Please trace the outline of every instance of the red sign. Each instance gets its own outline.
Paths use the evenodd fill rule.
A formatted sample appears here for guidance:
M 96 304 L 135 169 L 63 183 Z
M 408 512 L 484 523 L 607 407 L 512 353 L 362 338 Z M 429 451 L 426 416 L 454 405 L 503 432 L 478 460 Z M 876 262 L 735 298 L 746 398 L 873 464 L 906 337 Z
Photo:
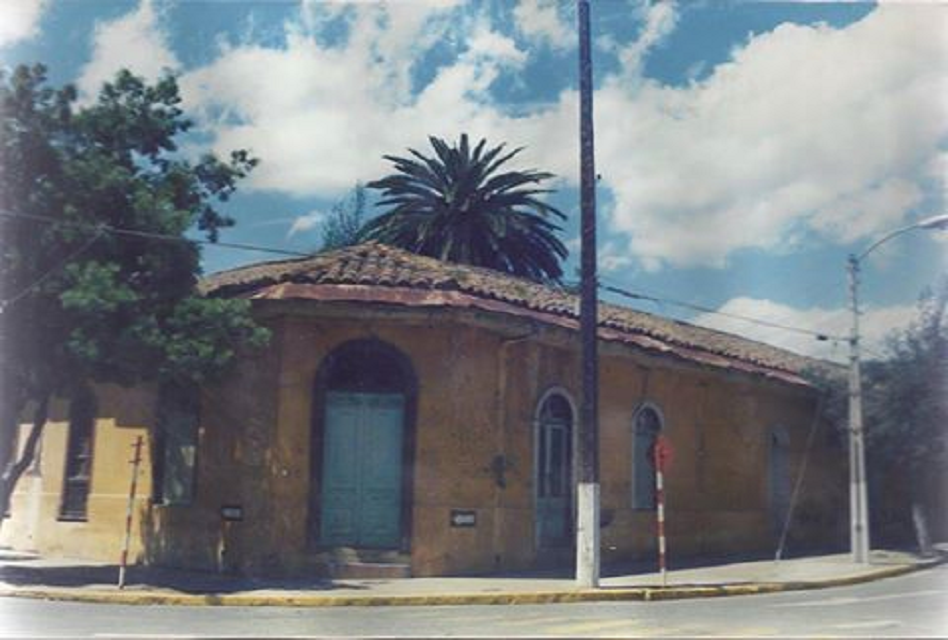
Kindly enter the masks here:
M 655 441 L 652 451 L 653 462 L 658 470 L 664 472 L 669 467 L 672 456 L 672 449 L 669 441 L 664 436 L 658 436 Z

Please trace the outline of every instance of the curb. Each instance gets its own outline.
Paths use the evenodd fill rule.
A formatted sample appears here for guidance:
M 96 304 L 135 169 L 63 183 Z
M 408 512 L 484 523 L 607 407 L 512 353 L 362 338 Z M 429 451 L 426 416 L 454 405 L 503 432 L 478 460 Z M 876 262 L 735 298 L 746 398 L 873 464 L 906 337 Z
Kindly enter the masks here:
M 10 587 L 0 588 L 0 597 L 9 597 L 103 604 L 184 606 L 303 607 L 484 605 L 506 605 L 625 601 L 657 601 L 753 595 L 848 586 L 911 573 L 940 564 L 939 562 L 897 566 L 861 575 L 815 581 L 740 583 L 708 585 L 686 585 L 667 587 L 632 587 L 602 588 L 595 590 L 567 590 L 542 592 L 444 594 L 422 595 L 370 595 L 336 596 L 314 595 L 191 594 L 156 592 L 26 588 Z

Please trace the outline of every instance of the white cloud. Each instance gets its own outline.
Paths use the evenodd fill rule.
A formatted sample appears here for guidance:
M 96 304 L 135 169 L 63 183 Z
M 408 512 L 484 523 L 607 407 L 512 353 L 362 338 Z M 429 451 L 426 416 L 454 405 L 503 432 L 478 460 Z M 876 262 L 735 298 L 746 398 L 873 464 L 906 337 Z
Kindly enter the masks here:
M 538 45 L 544 45 L 556 49 L 566 49 L 574 47 L 577 43 L 577 38 L 574 30 L 569 28 L 559 8 L 563 4 L 557 0 L 520 0 L 513 13 L 517 29 L 522 34 L 530 41 Z
M 286 236 L 288 239 L 299 233 L 308 231 L 316 227 L 324 221 L 326 217 L 325 212 L 318 210 L 314 210 L 306 214 L 296 217 L 292 222 Z
M 878 185 L 870 186 L 860 192 L 843 195 L 830 204 L 834 216 L 813 217 L 812 228 L 845 242 L 849 242 L 868 237 L 878 230 L 896 227 L 905 214 L 919 204 L 922 198 L 922 192 L 918 185 L 904 178 L 892 178 Z
M 480 28 L 471 38 L 468 45 L 469 55 L 476 56 L 488 61 L 493 60 L 510 64 L 514 66 L 520 66 L 525 62 L 527 57 L 525 53 L 517 48 L 516 43 L 511 39 L 485 28 Z
M 704 313 L 690 321 L 696 324 L 732 333 L 787 349 L 801 354 L 843 362 L 849 355 L 847 338 L 851 321 L 848 309 L 842 308 L 829 309 L 817 307 L 801 309 L 765 299 L 740 297 L 729 300 L 716 311 L 735 316 L 741 316 L 775 324 L 819 332 L 829 336 L 829 340 L 819 341 L 813 336 L 716 314 Z M 884 352 L 884 338 L 893 330 L 907 327 L 915 316 L 916 310 L 913 305 L 896 305 L 885 307 L 870 307 L 864 310 L 860 320 L 860 337 L 868 358 L 873 358 Z
M 942 211 L 948 211 L 948 150 L 943 150 L 932 158 L 927 171 L 927 176 L 936 186 L 939 191 L 937 196 L 942 204 Z
M 633 256 L 629 254 L 627 247 L 615 242 L 607 242 L 601 247 L 597 253 L 598 265 L 600 270 L 605 273 L 612 273 L 626 269 L 636 264 Z
M 675 29 L 678 14 L 675 3 L 634 0 L 642 25 L 634 42 L 613 44 L 622 71 L 606 76 L 595 96 L 597 167 L 616 204 L 613 211 L 603 212 L 612 233 L 628 239 L 627 246 L 611 248 L 604 264 L 627 266 L 629 255 L 645 268 L 724 266 L 732 252 L 750 248 L 787 252 L 814 235 L 831 242 L 861 241 L 919 214 L 943 197 L 948 126 L 948 6 L 880 6 L 859 22 L 840 28 L 786 24 L 750 38 L 700 80 L 674 87 L 641 76 L 643 59 Z M 302 195 L 336 196 L 359 180 L 373 179 L 390 169 L 380 155 L 425 147 L 428 134 L 453 139 L 461 132 L 528 148 L 518 163 L 551 171 L 574 185 L 578 181 L 577 93 L 565 89 L 554 103 L 538 106 L 525 115 L 511 116 L 491 96 L 490 89 L 501 76 L 515 77 L 528 61 L 527 43 L 557 34 L 550 3 L 526 2 L 516 7 L 522 17 L 536 11 L 548 18 L 518 40 L 490 27 L 485 15 L 454 3 L 304 4 L 304 22 L 287 26 L 285 42 L 276 47 L 249 43 L 224 46 L 215 62 L 185 74 L 181 83 L 186 102 L 213 138 L 217 152 L 247 147 L 264 160 L 245 186 Z M 421 57 L 438 41 L 456 49 L 457 57 L 430 76 L 415 74 Z M 321 28 L 329 21 L 348 24 L 348 37 L 327 41 Z
M 678 20 L 678 9 L 675 0 L 637 0 L 635 10 L 642 25 L 641 30 L 636 40 L 627 46 L 619 48 L 619 56 L 623 66 L 623 72 L 627 79 L 637 76 L 641 73 L 641 68 L 648 53 L 674 31 Z
M 295 26 L 288 26 L 285 45 L 278 48 L 252 44 L 225 47 L 214 63 L 185 74 L 180 81 L 185 102 L 214 137 L 214 149 L 220 152 L 246 147 L 263 160 L 248 182 L 248 188 L 277 190 L 294 194 L 331 196 L 351 187 L 354 181 L 374 178 L 388 170 L 383 153 L 400 153 L 408 146 L 423 147 L 429 134 L 453 139 L 461 132 L 518 145 L 533 140 L 528 134 L 505 136 L 509 124 L 487 93 L 501 73 L 518 70 L 527 58 L 512 39 L 490 29 L 483 20 L 449 4 L 392 3 L 357 5 L 341 17 L 349 21 L 349 36 L 342 44 L 331 45 Z M 419 57 L 439 39 L 456 37 L 460 32 L 473 34 L 458 44 L 460 52 L 453 63 L 443 67 L 419 90 L 412 90 L 412 73 Z
M 35 37 L 39 32 L 39 22 L 48 3 L 47 0 L 4 0 L 0 5 L 0 48 L 6 47 L 21 41 Z
M 833 242 L 866 239 L 906 218 L 921 201 L 924 175 L 948 141 L 948 6 L 886 7 L 843 29 L 786 24 L 750 40 L 702 81 L 678 89 L 650 81 L 637 85 L 620 75 L 609 78 L 597 96 L 597 164 L 617 201 L 612 226 L 630 237 L 630 249 L 647 267 L 724 265 L 729 254 L 743 248 L 790 250 L 804 231 L 812 231 Z
M 92 58 L 83 68 L 76 83 L 84 100 L 91 100 L 99 91 L 103 83 L 112 80 L 117 72 L 124 68 L 153 82 L 167 71 L 177 71 L 181 65 L 168 44 L 166 32 L 151 0 L 141 0 L 137 9 L 114 20 L 97 23 L 93 35 Z

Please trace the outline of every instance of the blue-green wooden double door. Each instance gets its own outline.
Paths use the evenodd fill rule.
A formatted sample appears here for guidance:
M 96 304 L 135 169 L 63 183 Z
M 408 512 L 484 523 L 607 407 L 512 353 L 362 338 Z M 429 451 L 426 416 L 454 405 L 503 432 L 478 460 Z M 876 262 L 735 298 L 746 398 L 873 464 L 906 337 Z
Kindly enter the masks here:
M 401 530 L 404 418 L 404 395 L 397 394 L 328 392 L 326 398 L 321 503 L 320 540 L 322 545 L 370 548 L 397 548 L 400 543 Z

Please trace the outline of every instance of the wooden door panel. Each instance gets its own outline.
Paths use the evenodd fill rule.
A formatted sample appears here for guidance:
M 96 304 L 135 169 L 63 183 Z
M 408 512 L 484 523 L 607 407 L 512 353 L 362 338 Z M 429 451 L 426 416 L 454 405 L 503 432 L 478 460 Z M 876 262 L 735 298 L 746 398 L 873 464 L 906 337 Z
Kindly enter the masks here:
M 403 399 L 401 395 L 387 394 L 375 394 L 367 398 L 362 426 L 363 442 L 363 452 L 361 473 L 362 489 L 360 516 L 361 544 L 371 547 L 397 547 L 400 539 L 402 461 Z
M 327 393 L 325 441 L 323 460 L 321 539 L 323 544 L 334 545 L 355 544 L 358 538 L 358 509 L 360 492 L 359 463 L 359 426 L 362 410 L 359 402 L 349 394 Z
M 397 394 L 330 393 L 327 397 L 324 466 L 323 512 L 321 534 L 323 544 L 381 548 L 397 548 L 401 535 L 401 498 L 404 398 Z

